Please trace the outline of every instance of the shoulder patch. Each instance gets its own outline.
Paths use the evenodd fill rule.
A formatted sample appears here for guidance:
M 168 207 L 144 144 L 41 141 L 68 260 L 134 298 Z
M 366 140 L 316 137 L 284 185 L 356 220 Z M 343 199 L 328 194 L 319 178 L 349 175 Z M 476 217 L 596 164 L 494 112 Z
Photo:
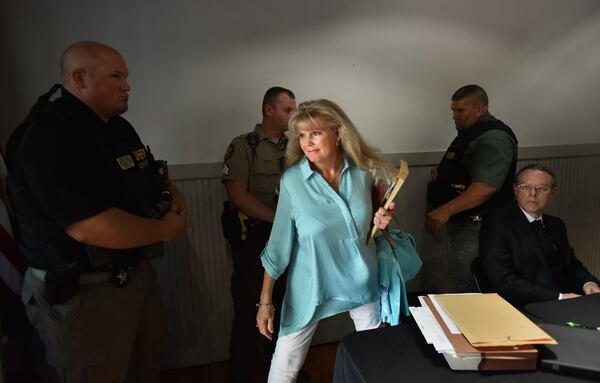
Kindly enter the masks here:
M 229 175 L 229 168 L 226 163 L 223 168 L 222 173 L 223 174 L 227 176 Z
M 224 161 L 228 161 L 226 160 L 230 159 L 234 152 L 235 148 L 233 144 L 230 144 L 226 152 L 224 157 Z
M 130 168 L 134 167 L 135 164 L 133 158 L 129 155 L 126 155 L 116 158 L 116 161 L 122 170 L 126 170 Z

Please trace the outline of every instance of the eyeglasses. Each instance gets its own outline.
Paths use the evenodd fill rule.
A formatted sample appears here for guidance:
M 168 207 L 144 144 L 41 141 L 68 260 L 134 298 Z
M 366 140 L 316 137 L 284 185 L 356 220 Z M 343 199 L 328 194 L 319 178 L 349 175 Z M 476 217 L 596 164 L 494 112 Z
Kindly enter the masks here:
M 549 193 L 552 189 L 553 188 L 547 185 L 532 185 L 530 184 L 522 183 L 516 185 L 517 189 L 520 191 L 526 192 L 530 192 L 531 190 L 535 190 L 536 192 L 543 193 Z

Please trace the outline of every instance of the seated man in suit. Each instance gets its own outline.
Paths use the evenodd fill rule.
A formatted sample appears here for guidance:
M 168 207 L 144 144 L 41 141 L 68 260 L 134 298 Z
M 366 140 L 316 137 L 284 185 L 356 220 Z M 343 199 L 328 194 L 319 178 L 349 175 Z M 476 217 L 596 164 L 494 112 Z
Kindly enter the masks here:
M 573 249 L 569 243 L 564 222 L 559 218 L 543 213 L 544 209 L 556 194 L 554 173 L 549 169 L 540 165 L 533 164 L 524 167 L 517 174 L 514 189 L 517 201 L 504 208 L 491 211 L 483 221 L 480 234 L 480 256 L 484 269 L 493 289 L 517 308 L 529 303 L 577 297 L 581 294 L 600 293 L 599 280 L 590 273 L 574 255 Z

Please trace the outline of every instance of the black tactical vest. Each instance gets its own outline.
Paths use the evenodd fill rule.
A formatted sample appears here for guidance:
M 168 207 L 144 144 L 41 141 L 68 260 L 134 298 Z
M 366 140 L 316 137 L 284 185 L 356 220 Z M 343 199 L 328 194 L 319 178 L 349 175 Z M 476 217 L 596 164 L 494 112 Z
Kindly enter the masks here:
M 517 138 L 509 127 L 499 120 L 493 118 L 483 122 L 479 122 L 470 128 L 462 129 L 451 143 L 438 167 L 438 179 L 429 183 L 427 190 L 427 201 L 432 207 L 436 208 L 459 196 L 471 183 L 471 177 L 463 163 L 463 157 L 470 143 L 484 133 L 497 128 L 505 132 L 518 144 Z M 504 205 L 513 199 L 513 186 L 516 169 L 516 159 L 513 159 L 507 175 L 501 188 L 493 196 L 480 206 L 459 213 L 452 216 L 450 221 L 455 221 L 464 217 L 483 214 L 487 209 Z

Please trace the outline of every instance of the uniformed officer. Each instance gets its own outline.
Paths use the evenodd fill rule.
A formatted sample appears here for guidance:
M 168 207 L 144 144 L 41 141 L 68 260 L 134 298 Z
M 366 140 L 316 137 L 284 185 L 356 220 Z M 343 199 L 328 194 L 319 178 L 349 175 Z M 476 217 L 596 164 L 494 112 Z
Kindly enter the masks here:
M 471 263 L 478 255 L 478 247 L 480 222 L 487 209 L 501 206 L 513 199 L 512 187 L 516 168 L 517 154 L 517 139 L 510 128 L 488 112 L 488 97 L 484 89 L 477 85 L 466 85 L 457 90 L 451 98 L 453 115 L 458 135 L 451 143 L 439 165 L 431 170 L 431 181 L 428 185 L 427 196 L 428 203 L 434 208 L 427 216 L 426 223 L 427 229 L 432 233 L 436 233 L 446 224 L 451 243 L 451 254 L 448 264 L 448 272 L 438 291 L 447 292 L 477 291 L 477 287 L 471 274 Z
M 260 260 L 260 254 L 267 242 L 275 214 L 278 186 L 284 163 L 284 154 L 287 143 L 287 137 L 285 133 L 291 112 L 296 108 L 294 92 L 281 87 L 271 87 L 264 95 L 262 106 L 262 123 L 256 125 L 253 131 L 235 138 L 229 146 L 225 155 L 222 178 L 227 194 L 223 218 L 224 233 L 229 240 L 233 257 L 233 274 L 231 280 L 231 290 L 234 306 L 234 313 L 229 350 L 230 354 L 228 382 L 248 382 L 260 362 L 267 372 L 275 342 L 269 342 L 256 331 L 255 306 L 262 287 L 263 271 Z M 274 304 L 280 307 L 285 289 L 285 283 L 278 290 L 274 299 Z
M 153 269 L 146 257 L 161 251 L 162 241 L 174 239 L 189 225 L 185 200 L 167 177 L 162 163 L 155 161 L 130 124 L 120 116 L 128 108 L 128 69 L 122 56 L 114 48 L 95 42 L 78 42 L 66 49 L 61 62 L 62 86 L 56 85 L 34 105 L 26 119 L 12 134 L 7 148 L 8 186 L 16 217 L 16 236 L 20 251 L 28 263 L 22 296 L 28 316 L 45 344 L 48 361 L 54 367 L 61 382 L 155 382 L 159 381 L 163 327 L 159 286 Z M 54 102 L 49 99 L 59 89 L 62 93 Z

